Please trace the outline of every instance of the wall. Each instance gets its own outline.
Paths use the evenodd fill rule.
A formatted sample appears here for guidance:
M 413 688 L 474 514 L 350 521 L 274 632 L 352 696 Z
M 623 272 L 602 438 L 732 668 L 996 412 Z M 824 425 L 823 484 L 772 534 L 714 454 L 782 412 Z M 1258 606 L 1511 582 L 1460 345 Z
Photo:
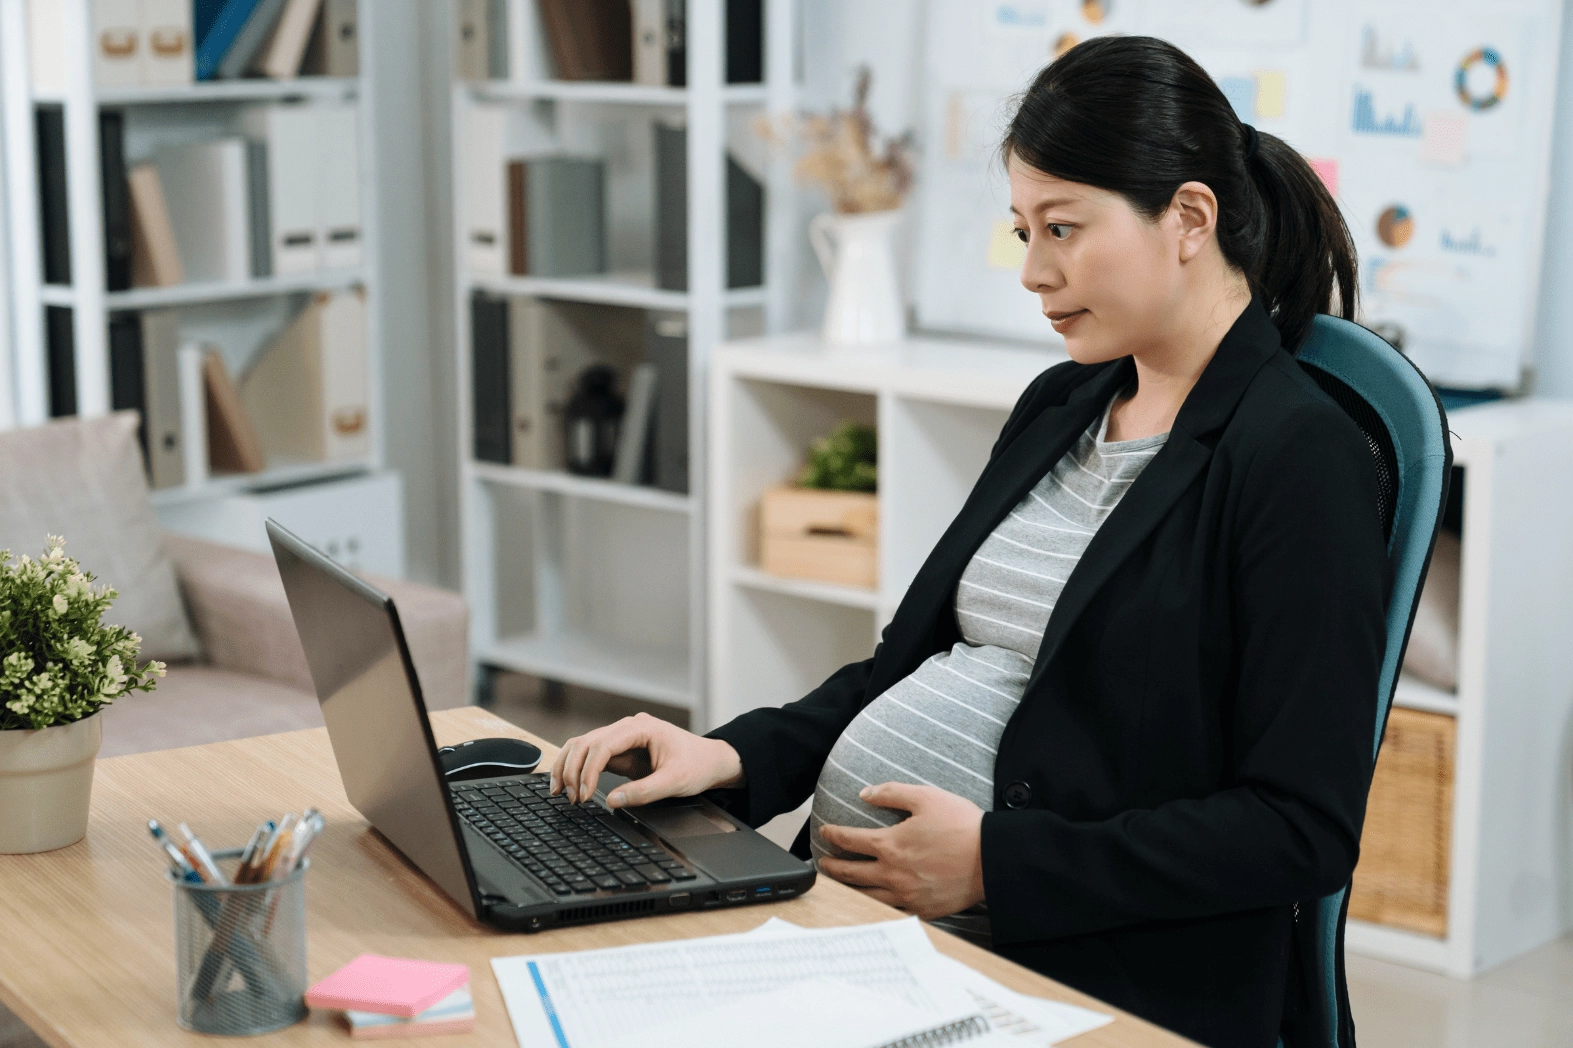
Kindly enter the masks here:
M 1573 398 L 1573 4 L 1564 5 L 1558 93 L 1554 128 L 1551 191 L 1546 223 L 1546 241 L 1540 293 L 1532 390 L 1538 394 Z

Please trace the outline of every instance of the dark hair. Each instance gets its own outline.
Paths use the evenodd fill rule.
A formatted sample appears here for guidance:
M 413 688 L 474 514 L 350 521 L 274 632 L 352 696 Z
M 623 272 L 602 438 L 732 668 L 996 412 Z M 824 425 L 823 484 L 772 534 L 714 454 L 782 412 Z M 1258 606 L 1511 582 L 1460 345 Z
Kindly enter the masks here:
M 1308 334 L 1313 314 L 1331 311 L 1335 286 L 1341 316 L 1353 319 L 1357 295 L 1355 250 L 1344 219 L 1324 183 L 1301 155 L 1281 139 L 1243 124 L 1218 86 L 1194 60 L 1173 45 L 1151 37 L 1108 36 L 1080 43 L 1043 69 L 1021 99 L 1002 145 L 1002 154 L 1052 176 L 1121 193 L 1139 214 L 1153 220 L 1169 206 L 1177 189 L 1188 180 L 1206 184 L 1218 198 L 1217 240 L 1226 260 L 1244 274 L 1252 290 L 1268 307 L 1286 348 L 1295 352 Z

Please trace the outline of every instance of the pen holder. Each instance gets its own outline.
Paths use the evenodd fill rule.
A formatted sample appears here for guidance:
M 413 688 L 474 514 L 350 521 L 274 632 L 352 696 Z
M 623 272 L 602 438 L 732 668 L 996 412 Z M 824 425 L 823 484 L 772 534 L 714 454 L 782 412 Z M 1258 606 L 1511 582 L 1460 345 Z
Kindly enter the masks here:
M 308 1013 L 303 999 L 307 978 L 304 891 L 304 875 L 310 862 L 304 861 L 284 879 L 256 884 L 222 886 L 184 882 L 171 875 L 174 903 L 178 1023 L 190 1031 L 222 1035 L 257 1035 L 292 1025 Z M 214 852 L 214 857 L 228 875 L 241 854 L 240 850 Z

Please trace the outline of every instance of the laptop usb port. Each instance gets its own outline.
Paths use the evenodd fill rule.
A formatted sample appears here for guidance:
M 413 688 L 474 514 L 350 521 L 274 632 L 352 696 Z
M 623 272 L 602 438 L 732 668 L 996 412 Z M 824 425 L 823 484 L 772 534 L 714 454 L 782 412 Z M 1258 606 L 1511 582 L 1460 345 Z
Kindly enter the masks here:
M 769 886 L 755 888 L 754 893 L 756 897 L 766 896 L 770 894 L 773 889 Z

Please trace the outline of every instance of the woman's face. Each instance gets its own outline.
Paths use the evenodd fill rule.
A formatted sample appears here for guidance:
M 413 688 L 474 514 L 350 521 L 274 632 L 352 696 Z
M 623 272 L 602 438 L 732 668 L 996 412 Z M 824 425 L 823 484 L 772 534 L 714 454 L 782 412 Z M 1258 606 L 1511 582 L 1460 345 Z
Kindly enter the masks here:
M 1184 300 L 1185 281 L 1181 262 L 1186 256 L 1187 225 L 1174 207 L 1150 221 L 1137 213 L 1121 194 L 1051 176 L 1012 159 L 1009 166 L 1012 211 L 1017 235 L 1027 247 L 1020 282 L 1040 298 L 1042 312 L 1065 339 L 1070 358 L 1085 364 L 1110 360 L 1162 345 Z

